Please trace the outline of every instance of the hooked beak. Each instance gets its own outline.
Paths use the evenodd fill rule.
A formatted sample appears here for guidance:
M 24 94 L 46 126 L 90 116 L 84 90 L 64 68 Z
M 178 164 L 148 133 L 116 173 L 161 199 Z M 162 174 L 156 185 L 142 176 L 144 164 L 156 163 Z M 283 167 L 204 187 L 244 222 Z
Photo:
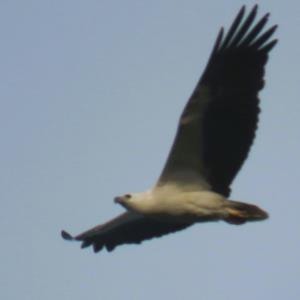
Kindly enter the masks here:
M 114 202 L 118 204 L 122 204 L 123 200 L 122 197 L 118 196 L 114 198 Z

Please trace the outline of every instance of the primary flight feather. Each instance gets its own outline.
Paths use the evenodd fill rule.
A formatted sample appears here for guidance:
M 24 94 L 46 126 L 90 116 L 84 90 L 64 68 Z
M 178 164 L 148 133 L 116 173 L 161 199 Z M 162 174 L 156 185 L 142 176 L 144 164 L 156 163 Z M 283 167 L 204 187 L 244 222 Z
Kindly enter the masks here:
M 276 45 L 277 40 L 271 38 L 277 26 L 264 30 L 270 14 L 265 15 L 256 23 L 257 4 L 246 17 L 244 5 L 236 17 L 226 35 L 221 28 L 206 67 L 180 118 L 176 136 L 163 171 L 154 187 L 144 192 L 127 194 L 115 198 L 115 202 L 123 206 L 127 211 L 106 223 L 97 226 L 74 237 L 62 230 L 62 238 L 69 240 L 82 241 L 82 247 L 93 246 L 94 251 L 98 252 L 104 247 L 109 251 L 122 244 L 140 243 L 142 241 L 184 229 L 197 222 L 216 221 L 222 220 L 232 224 L 242 224 L 248 221 L 259 221 L 268 218 L 267 213 L 255 205 L 229 200 L 231 184 L 246 158 L 254 139 L 258 121 L 259 109 L 258 93 L 264 86 L 264 70 L 270 50 Z

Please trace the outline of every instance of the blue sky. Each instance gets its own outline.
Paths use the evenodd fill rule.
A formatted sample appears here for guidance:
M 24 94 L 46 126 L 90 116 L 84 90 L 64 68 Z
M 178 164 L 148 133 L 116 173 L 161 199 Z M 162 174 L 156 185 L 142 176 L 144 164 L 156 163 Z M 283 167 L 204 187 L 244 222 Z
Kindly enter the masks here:
M 242 4 L 253 5 L 253 1 L 177 1 L 173 0 L 133 1 L 4 1 L 0 3 L 1 68 L 0 73 L 0 135 L 1 139 L 0 162 L 0 220 L 1 250 L 0 299 L 52 299 L 146 299 L 240 299 L 247 300 L 273 299 L 299 299 L 300 254 L 299 183 L 300 122 L 299 61 L 300 49 L 299 34 L 300 22 L 298 1 L 260 1 L 260 15 L 271 11 L 270 25 L 277 23 L 280 27 L 276 34 L 280 42 L 271 55 L 266 72 L 266 88 L 260 93 L 262 110 L 259 130 L 249 158 L 234 183 L 231 198 L 255 203 L 270 212 L 270 220 L 236 227 L 222 223 L 197 225 L 187 231 L 150 241 L 138 246 L 122 246 L 112 253 L 102 252 L 96 255 L 90 250 L 80 250 L 79 245 L 63 241 L 58 233 L 63 228 L 77 233 L 119 214 L 123 209 L 112 202 L 113 197 L 121 193 L 144 190 L 153 184 L 161 170 L 173 139 L 179 115 L 204 68 L 220 26 L 229 26 Z

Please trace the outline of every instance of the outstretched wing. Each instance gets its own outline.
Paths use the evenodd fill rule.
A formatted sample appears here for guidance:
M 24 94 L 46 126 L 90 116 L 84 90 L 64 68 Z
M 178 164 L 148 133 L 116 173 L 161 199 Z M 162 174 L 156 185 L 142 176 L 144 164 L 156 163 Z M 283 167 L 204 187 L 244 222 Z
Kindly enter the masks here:
M 189 100 L 181 116 L 176 137 L 165 166 L 157 184 L 161 185 L 170 182 L 197 184 L 203 188 L 209 188 L 226 196 L 230 194 L 230 185 L 247 156 L 251 145 L 254 139 L 258 121 L 259 107 L 258 91 L 264 87 L 264 70 L 270 50 L 275 46 L 277 40 L 269 40 L 276 29 L 276 25 L 265 31 L 263 30 L 269 17 L 268 13 L 257 22 L 253 22 L 258 11 L 256 5 L 245 19 L 245 6 L 241 9 L 225 37 L 221 28 L 206 68 L 201 78 Z
M 145 240 L 161 236 L 184 229 L 191 225 L 186 223 L 182 224 L 167 223 L 158 221 L 130 212 L 126 212 L 106 223 L 97 226 L 74 237 L 65 231 L 62 231 L 62 237 L 67 240 L 72 240 L 81 241 L 82 243 L 81 247 L 84 248 L 89 246 L 93 246 L 94 251 L 98 252 L 105 247 L 108 251 L 112 251 L 116 247 L 123 244 L 138 244 Z

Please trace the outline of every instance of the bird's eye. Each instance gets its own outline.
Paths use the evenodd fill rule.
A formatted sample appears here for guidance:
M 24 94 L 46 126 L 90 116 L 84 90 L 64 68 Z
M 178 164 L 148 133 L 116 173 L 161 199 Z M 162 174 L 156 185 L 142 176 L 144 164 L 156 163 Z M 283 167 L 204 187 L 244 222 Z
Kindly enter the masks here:
M 129 194 L 127 194 L 124 196 L 126 199 L 130 199 L 131 197 L 131 195 Z

